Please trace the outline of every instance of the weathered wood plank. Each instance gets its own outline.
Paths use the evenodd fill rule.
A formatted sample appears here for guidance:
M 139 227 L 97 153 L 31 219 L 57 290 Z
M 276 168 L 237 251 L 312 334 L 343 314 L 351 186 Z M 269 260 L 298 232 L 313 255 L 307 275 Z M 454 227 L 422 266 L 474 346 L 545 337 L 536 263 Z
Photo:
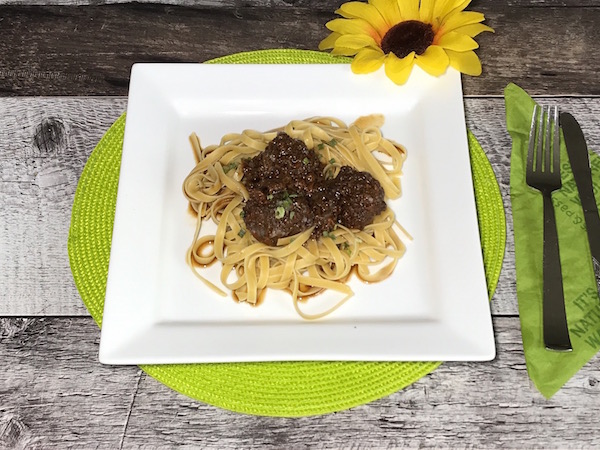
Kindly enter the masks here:
M 131 64 L 141 61 L 201 61 L 240 51 L 274 48 L 317 49 L 319 41 L 328 34 L 323 24 L 335 16 L 333 12 L 340 4 L 338 0 L 296 2 L 293 7 L 282 1 L 257 0 L 253 2 L 229 1 L 219 6 L 210 0 L 196 7 L 131 3 L 81 7 L 8 5 L 0 7 L 0 92 L 5 95 L 126 95 Z M 466 77 L 464 85 L 466 95 L 499 95 L 509 81 L 518 82 L 535 94 L 600 95 L 597 73 L 600 62 L 600 54 L 594 50 L 600 38 L 600 6 L 593 0 L 569 3 L 569 7 L 552 7 L 566 2 L 514 1 L 516 2 L 475 1 L 469 8 L 486 13 L 488 24 L 497 29 L 495 34 L 485 33 L 478 38 L 484 69 L 482 77 Z
M 231 7 L 242 3 L 247 6 L 260 7 L 269 7 L 278 6 L 290 8 L 300 6 L 314 8 L 320 8 L 324 6 L 330 11 L 329 3 L 334 3 L 330 0 L 242 0 L 207 0 L 167 0 L 163 1 L 155 0 L 140 0 L 135 3 L 148 4 L 163 4 L 198 7 Z M 0 5 L 25 5 L 48 6 L 86 6 L 133 3 L 133 0 L 0 0 Z M 596 0 L 507 0 L 506 5 L 512 7 L 516 6 L 533 7 L 597 7 Z M 491 2 L 495 0 L 474 0 L 473 4 L 477 7 L 487 2 Z M 334 6 L 341 4 L 344 0 L 336 0 Z
M 140 379 L 137 367 L 105 367 L 97 362 L 99 331 L 91 318 L 16 319 L 0 319 L 0 360 L 4 363 L 0 378 L 0 447 L 33 448 L 118 448 L 125 429 L 123 448 L 169 448 L 181 445 L 226 449 L 242 448 L 436 447 L 465 448 L 589 448 L 600 446 L 600 434 L 594 429 L 600 410 L 599 357 L 594 358 L 550 400 L 545 400 L 531 385 L 525 368 L 518 318 L 498 318 L 494 320 L 498 351 L 497 360 L 486 363 L 447 363 L 413 385 L 386 398 L 336 414 L 294 419 L 270 418 L 241 415 L 204 404 L 181 395 L 143 374 Z
M 137 367 L 125 367 L 115 372 L 113 368 L 97 364 L 99 333 L 92 319 L 63 319 L 47 320 L 14 318 L 10 319 L 0 319 L 0 359 L 2 366 L 0 377 L 0 448 L 45 448 L 62 446 L 76 448 L 118 448 L 141 372 Z
M 135 3 L 148 4 L 160 4 L 199 7 L 227 8 L 242 4 L 249 7 L 305 7 L 323 9 L 329 11 L 344 2 L 339 0 L 334 1 L 329 0 L 208 0 L 140 0 Z M 132 0 L 0 0 L 0 5 L 24 5 L 47 6 L 90 6 L 132 3 Z M 597 7 L 597 0 L 510 0 L 503 3 L 510 7 L 518 6 L 529 7 Z M 475 0 L 472 4 L 478 7 L 486 1 L 490 2 L 495 0 Z
M 88 157 L 103 134 L 125 109 L 126 99 L 95 100 L 91 99 L 74 99 L 24 98 L 17 101 L 4 99 L 0 101 L 1 128 L 0 132 L 0 204 L 3 212 L 0 219 L 0 267 L 0 314 L 37 315 L 88 315 L 72 280 L 66 247 L 73 199 L 79 177 Z
M 137 1 L 127 0 L 0 0 L 0 6 L 94 6 L 135 3 L 144 4 L 154 4 L 200 8 L 218 8 L 223 9 L 243 6 L 248 7 L 280 7 L 289 9 L 299 7 L 329 11 L 335 10 L 344 0 L 141 0 Z M 539 8 L 568 7 L 591 8 L 598 7 L 597 0 L 508 0 L 501 6 L 512 7 Z M 474 0 L 468 9 L 477 9 L 488 3 L 493 3 L 495 0 Z
M 126 98 L 2 98 L 0 103 L 0 209 L 4 212 L 0 218 L 0 287 L 0 315 L 87 315 L 72 280 L 66 250 L 71 207 L 77 181 L 90 154 L 102 135 L 110 125 L 126 109 Z M 480 141 L 492 163 L 499 182 L 508 218 L 507 253 L 501 277 L 492 306 L 494 314 L 513 315 L 517 313 L 513 247 L 509 192 L 509 164 L 511 141 L 505 129 L 503 100 L 496 98 L 466 98 L 465 103 L 467 124 Z M 600 99 L 560 99 L 560 104 L 580 119 L 590 147 L 600 152 Z

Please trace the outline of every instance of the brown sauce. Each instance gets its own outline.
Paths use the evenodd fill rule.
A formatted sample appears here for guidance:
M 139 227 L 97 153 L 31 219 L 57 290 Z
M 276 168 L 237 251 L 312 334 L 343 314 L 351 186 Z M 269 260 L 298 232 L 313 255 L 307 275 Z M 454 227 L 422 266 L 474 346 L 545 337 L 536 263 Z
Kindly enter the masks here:
M 193 217 L 197 219 L 198 215 L 198 214 L 194 209 L 191 203 L 188 203 L 188 213 Z

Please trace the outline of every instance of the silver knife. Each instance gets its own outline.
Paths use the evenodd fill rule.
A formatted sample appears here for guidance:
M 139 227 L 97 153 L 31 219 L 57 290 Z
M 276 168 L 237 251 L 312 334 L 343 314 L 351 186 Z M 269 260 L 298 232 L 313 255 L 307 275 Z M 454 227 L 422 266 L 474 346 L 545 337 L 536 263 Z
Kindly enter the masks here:
M 583 209 L 589 244 L 592 256 L 597 287 L 600 295 L 600 216 L 598 210 L 597 203 L 594 194 L 590 164 L 587 146 L 583 133 L 577 121 L 571 114 L 562 112 L 560 115 L 560 125 L 562 129 L 569 159 Z

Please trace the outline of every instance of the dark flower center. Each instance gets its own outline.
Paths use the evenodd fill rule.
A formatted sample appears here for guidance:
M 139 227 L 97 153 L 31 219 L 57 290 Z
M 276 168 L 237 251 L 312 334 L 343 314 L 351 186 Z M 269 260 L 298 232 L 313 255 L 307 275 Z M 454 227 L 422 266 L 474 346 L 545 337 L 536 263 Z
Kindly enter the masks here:
M 423 54 L 428 47 L 433 43 L 434 37 L 433 27 L 429 24 L 415 20 L 408 20 L 397 24 L 388 30 L 381 42 L 381 48 L 385 54 L 392 52 L 399 58 L 403 58 L 414 51 L 417 54 Z

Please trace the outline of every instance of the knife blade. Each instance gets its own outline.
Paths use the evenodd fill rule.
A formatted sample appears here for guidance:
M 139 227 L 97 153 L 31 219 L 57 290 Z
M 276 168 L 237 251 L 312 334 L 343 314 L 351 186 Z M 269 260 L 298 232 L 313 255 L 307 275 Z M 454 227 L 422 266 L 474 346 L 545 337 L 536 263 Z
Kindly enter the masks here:
M 583 209 L 589 244 L 593 262 L 597 286 L 600 294 L 600 217 L 593 189 L 591 169 L 586 141 L 580 126 L 574 117 L 570 113 L 561 112 L 560 117 L 560 125 L 562 129 L 570 164 L 579 194 L 581 204 Z

